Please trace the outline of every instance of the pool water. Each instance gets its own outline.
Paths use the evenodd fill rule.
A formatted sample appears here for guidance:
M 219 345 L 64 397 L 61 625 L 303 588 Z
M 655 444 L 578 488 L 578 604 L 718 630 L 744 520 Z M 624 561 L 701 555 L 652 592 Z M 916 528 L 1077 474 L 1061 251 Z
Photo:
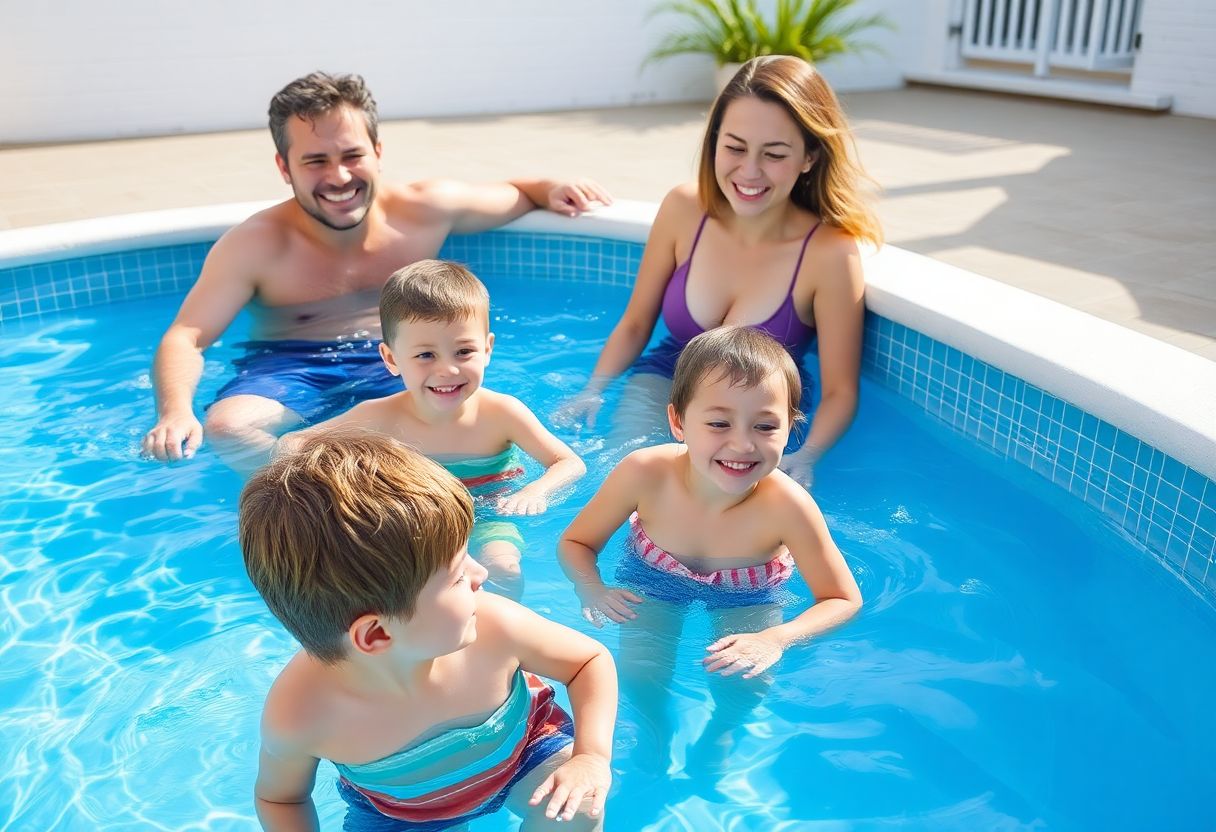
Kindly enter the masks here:
M 979 450 L 886 391 L 864 382 L 862 408 L 851 432 L 819 467 L 814 493 L 867 598 L 863 613 L 846 627 L 786 654 L 765 704 L 736 731 L 737 747 L 723 776 L 656 778 L 640 760 L 650 709 L 668 706 L 679 722 L 673 750 L 679 758 L 706 720 L 706 684 L 698 660 L 710 638 L 703 612 L 691 612 L 667 702 L 633 702 L 621 711 L 607 828 L 623 830 L 841 830 L 1198 829 L 1212 824 L 1216 777 L 1209 751 L 1216 746 L 1216 612 L 1094 513 L 1025 469 Z M 296 646 L 259 601 L 244 573 L 235 534 L 239 479 L 207 451 L 189 463 L 166 467 L 137 460 L 137 446 L 153 415 L 148 370 L 153 350 L 179 299 L 167 296 L 5 324 L 0 344 L 0 603 L 0 745 L 8 762 L 0 771 L 0 828 L 19 830 L 254 829 L 252 798 L 261 699 Z M 628 295 L 620 288 L 490 277 L 497 344 L 486 384 L 519 397 L 544 417 L 581 384 Z M 617 650 L 616 632 L 588 627 L 554 559 L 555 539 L 605 474 L 613 454 L 593 436 L 559 433 L 586 457 L 590 472 L 567 501 L 525 522 L 526 604 L 559 621 L 592 633 Z M 211 400 L 247 324 L 243 320 L 209 356 L 198 402 Z M 315 793 L 324 828 L 339 828 L 343 807 L 325 763 Z M 476 831 L 515 828 L 505 814 L 473 824 Z M 618 554 L 605 553 L 605 575 Z

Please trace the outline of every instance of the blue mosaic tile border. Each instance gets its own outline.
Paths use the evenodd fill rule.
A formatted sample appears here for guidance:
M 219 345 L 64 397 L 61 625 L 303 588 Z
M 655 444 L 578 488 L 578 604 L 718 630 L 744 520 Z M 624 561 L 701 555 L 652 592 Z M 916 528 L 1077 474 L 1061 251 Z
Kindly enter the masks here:
M 548 280 L 582 282 L 625 287 L 632 286 L 644 248 L 642 243 L 549 233 L 489 232 L 475 235 L 450 237 L 439 252 L 441 258 L 455 260 L 468 266 L 473 272 L 493 276 L 513 275 Z
M 1030 468 L 1111 519 L 1127 536 L 1202 593 L 1216 597 L 1216 483 L 1135 437 L 1013 375 L 886 318 L 868 316 L 863 367 L 867 376 L 911 400 L 915 405 L 998 454 Z M 184 292 L 196 276 L 212 243 L 197 243 L 83 257 L 0 270 L 0 322 L 125 299 Z M 644 248 L 641 243 L 547 233 L 491 232 L 448 239 L 439 255 L 465 263 L 476 272 L 492 276 L 523 276 L 546 280 L 590 282 L 625 287 L 632 285 Z
M 212 243 L 205 242 L 95 255 L 9 268 L 0 268 L 0 323 L 20 318 L 128 299 L 183 292 L 191 286 Z
M 866 324 L 862 372 L 880 384 L 892 389 L 928 413 L 1000 455 L 1027 466 L 1110 518 L 1142 549 L 1154 555 L 1196 589 L 1209 595 L 1216 594 L 1216 484 L 1204 475 L 1125 432 L 1034 385 L 896 322 L 870 314 Z

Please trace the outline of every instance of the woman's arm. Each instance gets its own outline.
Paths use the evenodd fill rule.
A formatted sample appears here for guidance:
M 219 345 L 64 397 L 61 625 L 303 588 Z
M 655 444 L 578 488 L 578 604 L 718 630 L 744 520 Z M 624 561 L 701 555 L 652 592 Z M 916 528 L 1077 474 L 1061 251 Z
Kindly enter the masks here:
M 649 340 L 659 316 L 664 292 L 676 266 L 676 250 L 678 235 L 693 224 L 697 208 L 695 186 L 681 186 L 671 191 L 663 201 L 651 229 L 628 304 L 601 351 L 591 377 L 580 394 L 559 409 L 557 419 L 565 421 L 585 421 L 593 428 L 595 415 L 599 408 L 599 396 L 607 386 L 636 360 Z
M 826 257 L 818 260 L 812 266 L 821 270 L 821 282 L 814 295 L 812 309 L 817 332 L 820 367 L 820 401 L 811 417 L 810 430 L 803 446 L 784 460 L 781 467 L 799 484 L 809 488 L 813 479 L 813 468 L 823 454 L 836 443 L 850 425 L 856 412 L 864 326 L 864 280 L 857 246 L 850 238 L 833 241 L 834 250 Z

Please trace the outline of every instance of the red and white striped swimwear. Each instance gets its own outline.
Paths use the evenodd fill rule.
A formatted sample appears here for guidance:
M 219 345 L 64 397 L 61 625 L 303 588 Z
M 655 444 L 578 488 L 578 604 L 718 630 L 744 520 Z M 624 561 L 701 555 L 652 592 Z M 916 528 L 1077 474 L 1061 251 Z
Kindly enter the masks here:
M 792 556 L 786 551 L 769 561 L 752 566 L 718 570 L 706 573 L 692 571 L 677 558 L 657 545 L 646 533 L 635 511 L 629 519 L 628 555 L 623 559 L 617 575 L 618 581 L 635 586 L 643 595 L 671 602 L 704 601 L 708 607 L 733 607 L 772 603 L 785 603 L 791 596 L 784 586 L 793 574 L 795 568 Z

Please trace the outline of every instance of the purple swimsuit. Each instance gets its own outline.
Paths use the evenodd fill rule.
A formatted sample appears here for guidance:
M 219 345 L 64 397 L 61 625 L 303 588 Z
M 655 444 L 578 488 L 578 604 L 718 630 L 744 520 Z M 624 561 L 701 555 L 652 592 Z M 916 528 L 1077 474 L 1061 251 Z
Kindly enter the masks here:
M 693 318 L 688 307 L 686 295 L 691 263 L 708 217 L 702 218 L 687 259 L 674 270 L 665 290 L 662 305 L 662 317 L 671 335 L 653 350 L 641 356 L 634 365 L 634 372 L 655 373 L 670 378 L 674 373 L 675 362 L 681 350 L 691 339 L 705 331 Z M 819 226 L 816 222 L 804 239 L 786 297 L 775 313 L 766 320 L 752 325 L 772 336 L 797 358 L 805 349 L 813 338 L 815 330 L 800 320 L 797 314 L 793 298 L 793 290 L 809 241 Z

